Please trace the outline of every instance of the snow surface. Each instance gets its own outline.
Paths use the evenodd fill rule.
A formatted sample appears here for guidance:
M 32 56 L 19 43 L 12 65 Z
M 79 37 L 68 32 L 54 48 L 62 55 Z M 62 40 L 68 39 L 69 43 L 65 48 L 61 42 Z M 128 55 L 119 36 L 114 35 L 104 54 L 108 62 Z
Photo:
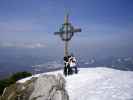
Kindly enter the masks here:
M 17 83 L 24 83 L 34 77 L 38 77 L 42 74 L 35 74 L 37 75 L 33 75 L 30 77 L 25 78 L 17 81 Z
M 70 100 L 133 100 L 133 72 L 131 71 L 123 71 L 112 69 L 107 68 L 103 67 L 99 67 L 101 68 L 80 68 L 78 74 L 71 75 L 67 77 L 65 77 L 66 81 L 66 89 L 68 92 Z M 62 71 L 55 71 L 53 72 L 49 72 L 45 74 L 55 74 L 62 73 Z M 31 77 L 24 79 L 17 81 L 21 83 L 22 83 L 30 79 Z M 42 75 L 45 73 L 41 74 L 40 74 L 33 76 L 32 77 L 39 77 L 37 76 Z

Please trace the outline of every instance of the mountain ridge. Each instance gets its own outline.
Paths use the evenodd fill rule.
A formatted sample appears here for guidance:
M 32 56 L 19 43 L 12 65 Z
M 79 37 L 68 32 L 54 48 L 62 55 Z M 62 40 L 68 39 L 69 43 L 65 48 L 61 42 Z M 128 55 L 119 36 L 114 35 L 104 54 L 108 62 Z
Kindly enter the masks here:
M 55 79 L 59 80 L 61 76 L 63 81 L 64 80 L 65 80 L 65 84 L 62 85 L 64 86 L 63 90 L 65 94 L 65 99 L 60 98 L 59 100 L 133 100 L 133 80 L 132 82 L 133 76 L 133 72 L 131 71 L 125 71 L 108 68 L 102 67 L 98 67 L 96 68 L 79 68 L 79 70 L 78 74 L 68 75 L 70 76 L 65 77 L 63 74 L 62 70 L 54 71 L 45 73 L 37 74 L 31 77 L 25 78 L 18 81 L 16 82 L 19 83 L 23 84 L 25 83 L 32 79 L 38 79 L 46 75 L 48 75 L 56 77 Z M 40 81 L 40 85 L 37 86 L 41 86 L 43 87 L 41 87 L 43 91 L 43 88 L 48 85 L 43 86 L 45 84 L 46 84 L 43 80 L 42 84 Z M 41 93 L 44 94 L 46 93 L 38 92 L 42 90 L 36 90 L 37 93 Z M 48 83 L 47 84 L 49 85 L 52 82 Z M 34 88 L 36 88 L 36 85 L 34 85 Z M 35 92 L 33 89 L 32 93 Z M 37 100 L 42 100 L 40 99 L 34 99 Z M 46 99 L 41 99 L 44 100 Z M 29 96 L 31 96 L 30 94 Z M 68 98 L 67 96 L 68 94 Z M 31 100 L 30 98 L 29 100 Z M 53 98 L 52 100 L 54 100 Z

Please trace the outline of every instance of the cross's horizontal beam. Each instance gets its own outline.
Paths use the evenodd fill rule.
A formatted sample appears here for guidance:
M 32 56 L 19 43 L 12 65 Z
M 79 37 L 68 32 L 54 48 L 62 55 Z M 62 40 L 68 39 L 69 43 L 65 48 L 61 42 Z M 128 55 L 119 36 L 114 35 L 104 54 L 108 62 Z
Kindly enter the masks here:
M 72 33 L 81 32 L 81 29 L 79 28 L 76 29 L 68 31 L 67 32 L 68 33 Z M 67 33 L 64 31 L 60 32 L 54 32 L 55 36 L 56 35 Z
M 73 32 L 81 32 L 81 28 L 76 28 L 78 29 L 74 29 Z
M 62 32 L 54 32 L 55 36 L 56 35 L 62 34 Z

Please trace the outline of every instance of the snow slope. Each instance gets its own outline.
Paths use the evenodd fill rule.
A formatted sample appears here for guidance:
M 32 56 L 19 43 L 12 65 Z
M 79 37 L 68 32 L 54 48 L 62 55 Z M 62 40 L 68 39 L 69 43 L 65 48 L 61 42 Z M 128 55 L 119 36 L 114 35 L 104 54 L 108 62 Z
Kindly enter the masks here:
M 67 88 L 70 98 L 70 100 L 133 100 L 133 72 L 127 71 L 121 71 L 113 69 L 103 68 L 89 68 L 91 69 L 83 68 L 85 69 L 80 69 L 79 74 L 70 76 L 66 78 L 67 82 L 66 88 Z
M 66 88 L 68 92 L 70 99 L 71 100 L 133 100 L 133 72 L 131 71 L 123 71 L 112 69 L 102 67 L 100 68 L 82 68 L 78 69 L 80 70 L 78 74 L 71 75 L 67 77 L 65 77 L 66 81 Z M 51 72 L 45 74 L 53 74 L 62 73 L 62 71 L 54 71 L 56 72 Z M 23 79 L 17 82 L 23 82 L 29 79 L 28 77 L 27 79 Z M 40 75 L 36 75 L 37 77 Z

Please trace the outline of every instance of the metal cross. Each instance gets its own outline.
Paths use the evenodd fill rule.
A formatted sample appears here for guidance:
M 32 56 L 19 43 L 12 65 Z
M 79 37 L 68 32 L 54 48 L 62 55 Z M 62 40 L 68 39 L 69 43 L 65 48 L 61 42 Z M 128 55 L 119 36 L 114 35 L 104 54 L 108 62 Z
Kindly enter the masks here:
M 59 35 L 61 37 L 62 41 L 66 42 L 65 43 L 65 45 L 64 52 L 66 57 L 69 55 L 68 50 L 68 43 L 72 38 L 74 35 L 74 33 L 79 32 L 81 32 L 81 29 L 79 28 L 75 29 L 69 21 L 69 15 L 68 13 L 65 17 L 64 25 L 63 23 L 62 26 L 59 30 L 59 32 L 54 32 L 55 35 Z

